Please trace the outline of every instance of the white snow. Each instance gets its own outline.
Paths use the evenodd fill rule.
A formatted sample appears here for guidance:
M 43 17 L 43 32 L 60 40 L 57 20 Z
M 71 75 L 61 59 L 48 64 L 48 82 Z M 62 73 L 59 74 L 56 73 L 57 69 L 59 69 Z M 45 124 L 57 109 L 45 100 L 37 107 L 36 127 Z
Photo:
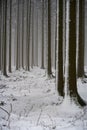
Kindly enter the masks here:
M 55 89 L 55 79 L 47 79 L 46 75 L 45 74 L 45 70 L 40 69 L 36 67 L 35 67 L 29 72 L 27 72 L 23 70 L 19 71 L 15 71 L 6 78 L 4 76 L 0 75 L 0 130 L 84 130 L 85 127 L 86 129 L 87 121 L 87 107 L 83 108 L 81 108 L 70 101 L 69 97 L 66 97 L 63 102 L 62 97 L 59 97 Z M 87 83 L 82 82 L 85 80 L 86 82 L 86 79 L 78 79 L 78 90 L 80 94 L 85 101 L 87 101 Z

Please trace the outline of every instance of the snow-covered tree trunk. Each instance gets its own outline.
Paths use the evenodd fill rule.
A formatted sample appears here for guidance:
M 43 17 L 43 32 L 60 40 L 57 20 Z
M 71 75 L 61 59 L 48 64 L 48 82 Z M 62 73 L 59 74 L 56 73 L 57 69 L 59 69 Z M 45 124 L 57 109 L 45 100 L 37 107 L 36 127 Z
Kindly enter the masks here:
M 67 32 L 66 30 L 66 37 L 67 35 L 66 40 L 67 38 L 66 45 L 66 62 L 65 73 L 66 71 L 65 76 L 65 92 L 67 97 L 67 95 L 76 103 L 78 103 L 83 106 L 85 105 L 85 103 L 81 98 L 78 93 L 77 88 L 76 70 L 76 0 L 68 0 L 67 3 L 67 18 L 66 16 L 67 23 L 66 28 Z
M 69 73 L 69 69 L 68 71 L 69 65 L 69 0 L 66 0 L 66 22 L 65 20 L 66 25 L 64 26 L 66 26 L 66 30 L 65 35 L 66 33 L 65 38 L 66 42 L 65 40 L 66 44 L 65 49 L 65 81 L 64 79 L 65 83 L 64 81 L 64 87 L 65 97 L 69 94 L 68 87 L 69 83 L 68 85 Z

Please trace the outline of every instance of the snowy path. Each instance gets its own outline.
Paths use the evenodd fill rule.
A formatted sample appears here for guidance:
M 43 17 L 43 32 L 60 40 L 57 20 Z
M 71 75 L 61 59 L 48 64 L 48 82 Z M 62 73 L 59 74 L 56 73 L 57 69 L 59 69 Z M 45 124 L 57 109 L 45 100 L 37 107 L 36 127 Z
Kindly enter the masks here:
M 50 79 L 52 80 L 47 79 L 45 75 L 45 71 L 35 67 L 31 72 L 20 71 L 17 71 L 12 74 L 11 73 L 9 78 L 6 78 L 2 76 L 0 78 L 0 107 L 4 109 L 0 109 L 0 130 L 48 130 L 84 130 L 84 120 L 87 120 L 87 113 L 86 108 L 82 109 L 77 106 L 74 105 L 76 104 L 70 104 L 67 99 L 62 103 L 64 104 L 59 105 L 63 99 L 57 95 L 55 89 L 55 79 Z M 87 92 L 87 84 L 84 85 L 85 89 L 82 89 L 80 84 L 80 90 L 85 93 L 84 96 Z M 5 109 L 8 113 L 4 112 Z

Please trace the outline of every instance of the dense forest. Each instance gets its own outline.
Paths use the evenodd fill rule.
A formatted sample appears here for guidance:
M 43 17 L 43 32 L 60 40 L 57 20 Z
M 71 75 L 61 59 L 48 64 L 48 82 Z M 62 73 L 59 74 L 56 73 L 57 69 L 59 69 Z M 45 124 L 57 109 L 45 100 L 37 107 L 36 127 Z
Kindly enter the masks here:
M 85 0 L 29 0 L 0 0 L 0 76 L 5 76 L 5 78 L 10 78 L 10 73 L 14 73 L 14 71 L 22 71 L 31 72 L 35 66 L 45 70 L 45 77 L 50 80 L 55 78 L 56 93 L 64 99 L 68 96 L 72 102 L 81 106 L 86 106 L 86 102 L 80 95 L 78 91 L 77 82 L 79 78 L 83 79 L 87 77 L 85 69 L 86 63 L 87 37 L 86 39 L 87 31 L 87 16 L 86 12 L 87 6 L 87 1 Z
M 54 64 L 56 71 L 56 75 L 57 87 L 58 91 L 61 96 L 64 96 L 65 92 L 64 91 L 64 87 L 68 86 L 69 90 L 67 90 L 67 94 L 70 94 L 71 97 L 76 96 L 81 105 L 85 104 L 81 101 L 79 100 L 81 100 L 77 92 L 76 81 L 77 77 L 81 77 L 84 76 L 84 57 L 85 25 L 85 18 L 84 14 L 85 10 L 85 5 L 84 0 L 83 1 L 81 0 L 77 2 L 76 0 L 70 1 L 70 2 L 66 0 L 64 2 L 63 0 L 55 1 L 55 3 L 52 3 L 51 0 L 48 0 L 48 2 L 44 0 L 40 1 L 36 0 L 37 1 L 27 0 L 28 1 L 21 0 L 15 1 L 15 3 L 12 2 L 12 0 L 3 0 L 5 1 L 1 1 L 0 5 L 1 9 L 0 14 L 1 19 L 0 22 L 0 37 L 1 35 L 0 42 L 0 54 L 0 68 L 2 72 L 5 76 L 8 76 L 7 71 L 12 72 L 12 63 L 14 59 L 14 61 L 13 65 L 16 66 L 17 70 L 21 68 L 25 69 L 29 71 L 30 71 L 30 67 L 33 68 L 33 66 L 39 66 L 43 69 L 47 68 L 46 69 L 46 72 L 49 78 L 53 77 L 52 76 L 52 65 Z M 51 20 L 52 22 L 53 14 L 51 13 L 52 8 L 51 4 L 54 4 L 56 14 L 55 19 L 55 24 L 54 37 L 52 36 L 53 34 Z M 14 42 L 14 46 L 12 42 L 12 29 L 16 30 L 14 35 L 13 36 L 15 37 Z M 41 32 L 41 42 L 39 37 L 40 35 Z M 14 14 L 14 21 L 12 20 L 13 16 L 13 14 Z M 53 42 L 51 38 L 54 38 L 54 42 Z M 13 8 L 15 12 L 14 13 L 12 12 Z M 76 66 L 76 59 L 77 61 L 77 69 Z M 55 60 L 53 62 L 53 56 Z M 26 26 L 26 31 L 25 28 L 25 24 Z M 77 17 L 79 17 L 78 19 L 77 21 Z M 41 62 L 40 66 L 39 62 Z M 54 52 L 55 54 L 51 53 Z

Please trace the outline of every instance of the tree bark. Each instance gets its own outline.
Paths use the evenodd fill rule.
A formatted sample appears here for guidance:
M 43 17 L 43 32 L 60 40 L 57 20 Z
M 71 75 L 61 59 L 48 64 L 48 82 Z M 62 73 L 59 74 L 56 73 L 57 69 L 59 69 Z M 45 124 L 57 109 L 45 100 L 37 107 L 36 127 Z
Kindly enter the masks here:
M 84 21 L 85 15 L 84 17 L 85 13 L 85 0 L 79 0 L 79 32 L 78 45 L 78 68 L 77 66 L 78 72 L 77 70 L 78 74 L 77 73 L 78 77 L 80 77 L 84 76 L 84 31 L 85 19 Z
M 52 76 L 52 72 L 51 68 L 52 70 L 51 65 L 51 0 L 48 0 L 48 43 L 47 50 L 48 48 L 48 53 L 47 66 L 47 71 L 48 77 L 51 77 Z
M 28 34 L 28 72 L 30 69 L 30 33 L 31 21 L 31 0 L 30 1 L 29 6 L 29 10 L 28 23 L 29 27 Z
M 2 1 L 0 1 L 0 70 L 0 72 L 2 67 L 1 66 L 2 66 L 1 63 L 1 55 L 2 57 L 1 50 L 1 35 L 2 31 L 1 33 L 2 20 Z
M 22 67 L 24 70 L 24 0 L 22 0 Z
M 44 69 L 44 0 L 42 0 L 42 57 L 41 62 L 42 60 L 41 64 L 41 68 Z
M 28 23 L 28 12 L 29 14 L 28 10 L 29 0 L 27 0 L 26 7 L 26 70 L 28 70 L 28 32 L 29 28 Z
M 9 27 L 9 71 L 11 74 L 11 52 L 12 54 L 11 49 L 11 35 L 12 23 L 12 0 L 10 0 L 10 14 Z
M 57 67 L 58 71 L 57 75 L 58 73 L 57 78 L 58 76 L 57 83 L 58 81 L 57 86 L 58 92 L 60 96 L 64 96 L 64 83 L 63 79 L 64 81 L 63 76 L 63 0 L 59 0 L 59 5 L 58 3 L 59 7 L 58 6 L 59 10 L 59 16 L 58 21 L 59 19 L 58 24 L 59 24 L 58 29 L 58 44 L 57 42 L 58 46 L 58 60 L 57 58 L 58 64 L 58 69 Z
M 36 0 L 37 4 L 36 3 L 37 7 L 37 18 L 36 23 L 37 21 L 36 26 L 37 29 L 36 30 L 36 57 L 37 61 L 36 64 L 38 67 L 38 2 Z
M 7 32 L 6 34 L 7 30 L 7 0 L 4 0 L 3 4 L 4 2 L 3 6 L 4 6 L 3 8 L 4 12 L 3 13 L 4 17 L 3 15 L 4 18 L 3 25 L 4 23 L 3 30 L 4 28 L 3 33 L 4 33 L 3 36 L 3 48 L 4 50 L 3 63 L 4 61 L 3 66 L 3 75 L 6 76 L 7 76 L 7 41 L 6 43 L 7 37 Z
M 4 1 L 2 1 L 2 19 L 1 23 L 2 21 L 1 32 L 2 32 L 1 35 L 1 49 L 2 47 L 1 52 L 1 56 L 2 54 L 1 61 L 1 70 L 3 74 L 3 70 L 4 66 L 3 68 L 4 64 Z
M 76 73 L 76 0 L 70 0 L 70 16 L 69 20 L 70 18 L 69 27 L 69 69 L 68 67 L 69 71 L 69 83 L 68 81 L 69 85 L 69 92 L 70 96 L 73 101 L 77 101 L 75 102 L 78 103 L 83 106 L 85 105 L 85 103 L 79 95 L 77 90 L 77 86 Z
M 57 56 L 56 55 L 57 51 L 56 53 L 57 49 L 57 0 L 56 1 L 56 10 L 55 23 L 55 72 L 56 70 L 56 62 Z
M 31 59 L 32 63 L 31 61 L 31 66 L 33 69 L 34 61 L 34 1 L 32 4 L 32 61 Z
M 20 40 L 19 28 L 20 30 L 19 26 L 20 22 L 19 24 L 19 0 L 18 0 L 17 5 L 17 48 L 16 61 L 16 69 L 17 71 L 20 67 L 20 53 L 19 48 L 20 50 L 20 46 L 19 43 L 20 45 L 20 41 L 19 38 Z
M 64 11 L 63 16 L 63 72 L 65 75 L 65 67 L 66 55 L 65 56 L 66 52 L 66 1 L 68 0 L 64 0 L 63 9 L 63 13 Z

